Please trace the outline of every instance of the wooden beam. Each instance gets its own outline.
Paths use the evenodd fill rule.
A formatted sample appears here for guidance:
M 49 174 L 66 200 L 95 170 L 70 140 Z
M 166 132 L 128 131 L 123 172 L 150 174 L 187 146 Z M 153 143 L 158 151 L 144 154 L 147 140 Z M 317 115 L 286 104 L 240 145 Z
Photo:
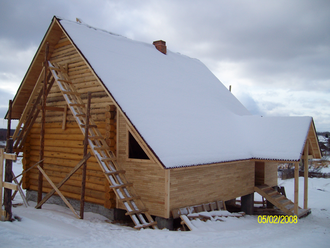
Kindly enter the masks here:
M 17 155 L 12 153 L 4 153 L 3 155 L 3 159 L 9 160 L 13 160 L 16 161 L 17 159 Z
M 63 195 L 60 191 L 50 179 L 42 168 L 38 165 L 37 167 L 39 170 L 43 175 L 46 179 L 56 192 L 61 198 L 74 214 L 79 220 L 79 217 L 72 206 Z
M 298 201 L 299 185 L 299 163 L 295 163 L 294 176 L 294 214 L 297 215 L 298 215 Z
M 5 219 L 7 221 L 11 221 L 12 219 L 12 201 L 11 199 L 13 186 L 12 183 L 11 185 L 13 176 L 12 175 L 12 160 L 6 160 L 5 171 L 5 182 L 3 182 L 4 192 L 4 203 L 6 214 L 7 212 Z M 6 152 L 8 153 L 12 153 L 13 151 L 13 139 L 8 139 L 7 141 Z M 0 178 L 1 181 L 3 179 L 1 178 Z M 17 188 L 13 189 L 16 190 L 16 189 Z
M 13 101 L 11 100 L 9 100 L 9 108 L 8 113 L 7 128 L 7 135 L 6 140 L 8 141 L 10 139 L 11 125 L 12 111 L 12 107 Z
M 18 190 L 18 188 L 16 184 L 7 182 L 4 182 L 2 183 L 3 187 L 4 188 L 12 190 L 16 190 L 14 191 Z
M 307 209 L 308 207 L 308 154 L 309 148 L 308 143 L 308 139 L 306 139 L 306 142 L 304 152 L 304 209 Z
M 62 126 L 62 130 L 65 130 L 66 128 L 67 113 L 68 107 L 66 107 L 68 106 L 64 107 L 63 117 Z
M 170 218 L 170 170 L 164 170 L 165 174 L 165 201 L 164 212 L 165 218 Z
M 3 160 L 4 156 L 4 149 L 2 148 L 0 148 L 0 209 L 1 213 L 0 214 L 1 214 L 0 219 L 2 219 L 1 216 L 5 216 L 5 214 L 3 214 L 2 209 L 2 194 L 3 190 L 2 192 L 3 184 L 3 164 L 4 158 Z
M 45 131 L 45 127 L 46 109 L 47 89 L 47 83 L 48 61 L 49 43 L 47 42 L 46 44 L 44 66 L 45 70 L 43 86 L 42 108 L 41 111 L 42 111 L 41 120 L 40 141 L 40 148 L 39 159 L 41 162 L 44 158 L 44 149 Z M 43 178 L 43 174 L 41 170 L 39 170 L 38 185 L 38 193 L 37 202 L 40 203 L 42 199 L 42 194 Z M 42 161 L 38 167 L 43 168 L 43 162 Z

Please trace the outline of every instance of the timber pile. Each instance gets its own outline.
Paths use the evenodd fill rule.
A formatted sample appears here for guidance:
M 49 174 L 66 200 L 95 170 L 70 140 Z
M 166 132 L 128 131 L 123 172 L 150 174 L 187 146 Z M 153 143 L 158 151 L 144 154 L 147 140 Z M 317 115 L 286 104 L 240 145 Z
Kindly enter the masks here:
M 200 212 L 222 210 L 226 210 L 226 207 L 224 202 L 222 201 L 213 201 L 215 202 L 210 202 L 202 204 L 195 205 L 184 207 L 174 209 L 170 212 L 172 212 L 173 219 L 179 218 L 182 215 L 186 215 L 194 213 L 198 213 Z
M 231 213 L 225 210 L 219 210 L 221 211 L 202 212 L 198 213 L 194 213 L 186 215 L 181 215 L 180 217 L 182 221 L 181 222 L 182 225 L 184 230 L 187 230 L 187 228 L 191 231 L 198 230 L 198 223 L 201 221 L 206 222 L 211 221 L 209 222 L 214 222 L 218 221 L 225 222 L 224 218 L 233 217 L 239 218 L 244 216 L 246 214 L 243 212 L 235 213 Z

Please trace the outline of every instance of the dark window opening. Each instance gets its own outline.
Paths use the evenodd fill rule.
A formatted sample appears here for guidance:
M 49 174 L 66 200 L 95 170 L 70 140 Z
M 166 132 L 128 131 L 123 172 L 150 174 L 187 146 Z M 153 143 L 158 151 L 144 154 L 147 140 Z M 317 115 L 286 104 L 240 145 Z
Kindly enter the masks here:
M 136 159 L 150 159 L 141 147 L 136 140 L 132 135 L 133 134 L 129 133 L 129 158 Z

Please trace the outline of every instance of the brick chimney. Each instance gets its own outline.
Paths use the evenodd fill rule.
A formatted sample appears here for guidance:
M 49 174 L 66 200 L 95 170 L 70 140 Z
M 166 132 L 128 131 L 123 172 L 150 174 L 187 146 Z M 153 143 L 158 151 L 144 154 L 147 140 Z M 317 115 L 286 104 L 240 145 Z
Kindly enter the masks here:
M 167 53 L 166 42 L 162 40 L 157 40 L 159 41 L 154 41 L 153 44 L 156 48 L 157 50 L 166 55 Z

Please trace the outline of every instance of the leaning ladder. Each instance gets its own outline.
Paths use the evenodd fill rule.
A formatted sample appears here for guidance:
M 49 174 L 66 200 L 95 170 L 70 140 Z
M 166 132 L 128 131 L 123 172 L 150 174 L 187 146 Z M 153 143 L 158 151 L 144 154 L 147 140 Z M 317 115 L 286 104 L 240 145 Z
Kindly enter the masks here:
M 110 185 L 110 187 L 115 193 L 119 201 L 123 203 L 127 211 L 126 215 L 129 215 L 135 224 L 134 228 L 138 229 L 150 227 L 157 228 L 157 224 L 148 212 L 148 210 L 144 205 L 141 199 L 135 193 L 131 183 L 127 181 L 124 170 L 120 170 L 115 156 L 100 133 L 97 127 L 91 118 L 88 131 L 89 135 L 88 138 L 89 145 Z M 49 68 L 63 95 L 71 111 L 83 134 L 85 134 L 86 107 L 79 94 L 70 80 L 65 69 L 54 63 L 49 62 Z

